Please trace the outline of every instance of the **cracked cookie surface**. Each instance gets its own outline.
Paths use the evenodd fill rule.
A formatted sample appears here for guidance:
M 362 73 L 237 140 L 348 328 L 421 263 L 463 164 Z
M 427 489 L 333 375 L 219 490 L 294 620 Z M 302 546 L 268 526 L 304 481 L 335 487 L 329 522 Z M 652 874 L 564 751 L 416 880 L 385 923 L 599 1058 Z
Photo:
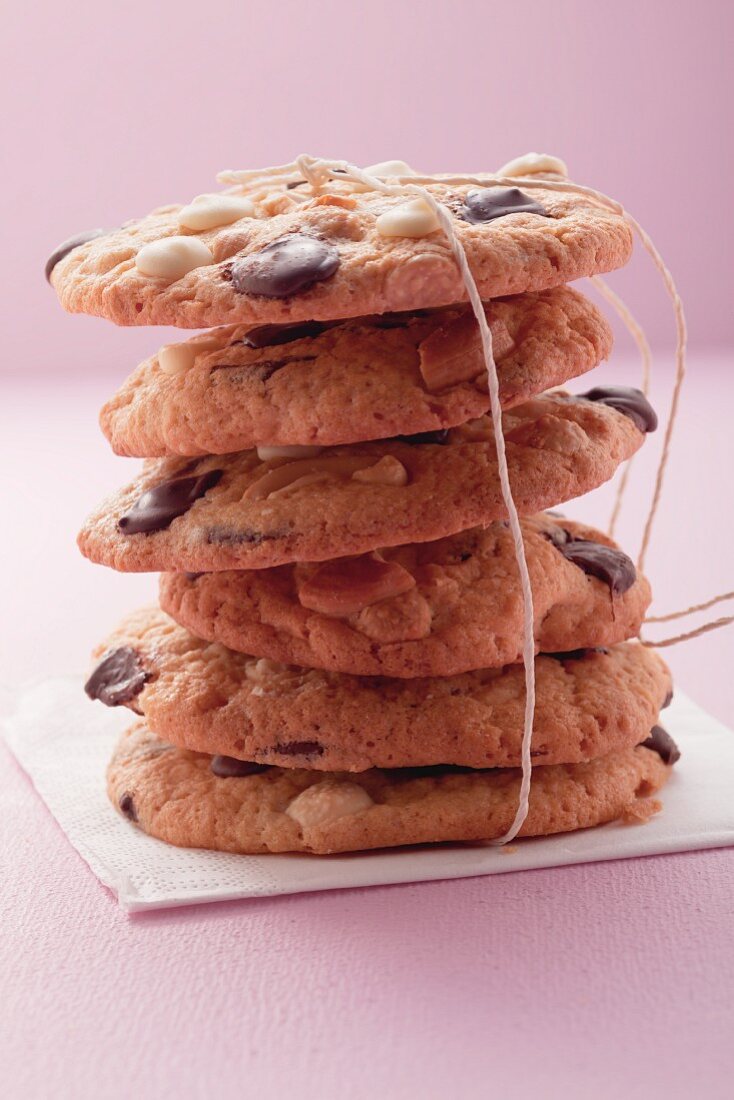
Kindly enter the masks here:
M 391 440 L 331 448 L 312 459 L 260 461 L 255 450 L 185 461 L 178 459 L 150 460 L 136 480 L 106 500 L 87 520 L 79 536 L 79 547 L 88 558 L 124 571 L 212 571 L 243 568 L 263 568 L 295 561 L 320 561 L 396 545 L 433 540 L 505 517 L 490 425 L 486 417 L 448 431 L 444 445 Z M 505 412 L 503 420 L 510 479 L 519 514 L 531 514 L 583 494 L 610 478 L 619 464 L 640 448 L 645 434 L 629 416 L 599 402 L 554 391 Z
M 228 453 L 265 445 L 327 446 L 446 429 L 482 415 L 488 410 L 486 371 L 475 318 L 466 308 L 358 319 L 339 324 L 221 328 L 156 355 L 139 366 L 100 412 L 101 426 L 116 453 L 142 457 Z M 611 329 L 597 309 L 576 290 L 563 287 L 493 302 L 487 309 L 493 332 L 502 405 L 507 408 L 592 369 L 611 352 Z
M 262 763 L 327 770 L 362 771 L 369 768 L 449 764 L 483 768 L 515 766 L 520 762 L 525 693 L 524 672 L 520 664 L 455 676 L 406 680 L 353 676 L 282 665 L 248 656 L 196 638 L 155 607 L 129 615 L 96 651 L 98 663 L 88 685 L 89 694 L 113 706 L 122 703 L 145 718 L 154 733 L 180 747 Z M 671 693 L 670 675 L 663 661 L 652 651 L 636 643 L 623 643 L 605 651 L 589 650 L 536 658 L 537 705 L 532 749 L 534 763 L 574 763 L 635 745 L 645 739 Z

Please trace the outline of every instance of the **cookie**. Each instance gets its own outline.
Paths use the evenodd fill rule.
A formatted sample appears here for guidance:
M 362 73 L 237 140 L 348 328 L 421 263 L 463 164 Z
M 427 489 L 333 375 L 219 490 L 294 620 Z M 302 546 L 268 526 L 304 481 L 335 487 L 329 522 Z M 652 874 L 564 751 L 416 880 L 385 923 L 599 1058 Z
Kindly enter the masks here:
M 128 617 L 97 651 L 98 662 L 86 686 L 89 696 L 111 705 L 125 705 L 142 716 L 157 735 L 180 747 L 263 763 L 327 770 L 361 771 L 369 768 L 450 764 L 475 767 L 516 766 L 520 761 L 525 695 L 524 667 L 519 665 L 440 678 L 404 680 L 361 677 L 293 667 L 253 658 L 197 639 L 157 609 L 145 609 Z M 667 667 L 654 652 L 636 643 L 625 643 L 606 650 L 583 650 L 535 659 L 537 704 L 532 750 L 534 763 L 575 763 L 636 744 L 645 738 L 670 694 L 671 684 Z
M 202 571 L 267 567 L 294 561 L 321 561 L 390 546 L 437 539 L 505 516 L 490 421 L 485 417 L 448 431 L 441 442 L 390 440 L 332 448 L 311 459 L 261 461 L 255 450 L 194 460 L 166 459 L 151 461 L 132 483 L 102 503 L 86 522 L 78 539 L 85 556 L 123 571 Z M 518 512 L 528 515 L 586 492 L 610 478 L 621 461 L 631 456 L 645 439 L 638 420 L 604 402 L 552 392 L 504 413 L 504 426 L 510 477 Z M 651 428 L 655 414 L 639 392 L 636 415 L 643 411 Z
M 443 306 L 467 300 L 466 289 L 446 237 L 420 199 L 387 196 L 333 179 L 324 193 L 316 194 L 306 181 L 290 189 L 284 180 L 274 179 L 259 186 L 204 197 L 199 204 L 165 206 L 118 229 L 55 252 L 49 276 L 65 309 L 105 317 L 121 325 L 172 325 L 188 328 L 207 328 L 224 324 L 292 323 Z M 452 211 L 453 223 L 483 299 L 547 289 L 624 265 L 632 253 L 632 233 L 625 219 L 584 194 L 533 188 L 527 195 L 518 190 L 443 182 L 437 176 L 428 190 Z
M 325 775 L 299 769 L 268 768 L 246 775 L 214 775 L 211 756 L 174 748 L 159 739 L 139 722 L 119 741 L 108 770 L 108 795 L 119 812 L 148 834 L 175 845 L 244 853 L 306 852 L 324 854 L 426 843 L 492 840 L 502 837 L 510 827 L 519 801 L 520 770 L 454 771 L 449 769 L 370 771 L 357 775 L 334 772 Z M 518 836 L 529 837 L 568 832 L 617 820 L 644 820 L 661 807 L 649 797 L 663 786 L 671 771 L 654 749 L 635 747 L 614 752 L 584 764 L 547 766 L 533 771 L 528 814 Z
M 328 325 L 314 322 L 290 326 L 226 327 L 164 349 L 141 365 L 102 410 L 99 423 L 116 453 L 144 457 L 227 453 L 262 446 L 329 446 L 450 428 L 488 412 L 486 370 L 474 315 L 464 307 L 419 314 L 395 314 Z M 502 403 L 507 408 L 593 368 L 612 351 L 612 331 L 598 310 L 576 290 L 563 287 L 494 302 L 486 309 L 492 327 Z
M 324 563 L 286 565 L 267 570 L 163 574 L 160 586 L 160 606 L 195 635 L 250 654 L 281 662 L 362 675 L 383 675 L 392 677 L 443 676 L 522 661 L 523 603 L 512 538 L 506 522 L 497 521 L 485 528 L 474 528 L 433 543 L 414 544 L 355 558 L 343 558 Z M 612 644 L 637 635 L 651 598 L 649 583 L 609 538 L 587 525 L 543 515 L 522 520 L 525 550 L 533 588 L 536 651 L 552 652 Z M 569 537 L 565 544 L 557 542 L 564 530 Z

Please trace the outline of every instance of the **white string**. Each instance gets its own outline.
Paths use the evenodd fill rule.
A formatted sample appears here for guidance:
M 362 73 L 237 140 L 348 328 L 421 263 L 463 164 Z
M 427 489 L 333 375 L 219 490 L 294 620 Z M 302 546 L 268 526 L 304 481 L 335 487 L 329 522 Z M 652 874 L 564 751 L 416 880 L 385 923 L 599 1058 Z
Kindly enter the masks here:
M 371 176 L 345 161 L 332 161 L 301 155 L 294 163 L 271 169 L 239 172 L 227 171 L 218 177 L 221 182 L 237 185 L 249 185 L 255 180 L 277 179 L 282 185 L 305 177 L 317 194 L 326 181 L 338 177 L 356 182 L 388 195 L 416 194 L 429 203 L 446 235 L 462 275 L 468 296 L 479 325 L 488 376 L 493 427 L 503 499 L 508 513 L 523 591 L 524 617 L 523 659 L 526 683 L 526 700 L 522 755 L 523 775 L 518 810 L 509 832 L 496 843 L 506 843 L 517 835 L 527 814 L 531 767 L 530 748 L 535 699 L 532 595 L 519 522 L 509 482 L 499 406 L 497 373 L 492 352 L 492 340 L 479 293 L 448 211 L 425 186 L 434 185 L 461 185 L 519 187 L 585 195 L 624 218 L 639 238 L 661 277 L 674 309 L 677 337 L 675 379 L 660 461 L 658 466 L 652 500 L 644 528 L 638 566 L 642 570 L 660 500 L 686 366 L 686 326 L 682 303 L 671 274 L 649 236 L 620 203 L 595 189 L 564 180 L 532 177 L 507 177 L 498 175 L 454 176 L 449 175 L 396 177 L 391 185 Z M 621 302 L 624 321 L 631 316 Z
M 730 591 L 718 595 L 698 604 L 692 605 L 685 609 L 659 616 L 650 616 L 645 619 L 645 623 L 660 623 L 667 622 L 686 617 L 697 612 L 706 610 L 722 602 L 734 599 L 734 591 Z
M 246 171 L 227 171 L 217 176 L 221 182 L 246 185 L 255 180 L 270 178 L 285 183 L 307 177 L 306 172 L 319 172 L 317 187 L 321 187 L 325 179 L 337 177 L 354 180 L 387 194 L 403 194 L 408 191 L 434 202 L 433 196 L 422 188 L 426 185 L 460 186 L 464 185 L 518 187 L 584 195 L 624 218 L 637 235 L 658 271 L 673 305 L 677 334 L 675 379 L 661 455 L 657 471 L 652 500 L 646 519 L 637 566 L 642 571 L 661 497 L 679 403 L 680 393 L 686 370 L 686 324 L 682 303 L 671 274 L 656 247 L 646 232 L 618 201 L 595 189 L 569 181 L 544 177 L 508 177 L 497 175 L 448 175 L 395 177 L 392 187 L 343 161 L 300 156 L 294 163 L 275 168 Z M 450 242 L 458 263 L 458 249 L 464 250 L 454 235 Z
M 677 644 L 683 641 L 687 641 L 704 634 L 728 625 L 734 624 L 734 616 L 727 616 L 709 622 L 687 632 L 683 633 L 662 640 L 654 641 L 640 638 L 643 645 L 652 648 L 662 648 Z
M 531 750 L 535 701 L 535 662 L 533 597 L 519 517 L 510 484 L 502 422 L 498 376 L 492 348 L 492 337 L 481 298 L 463 247 L 456 234 L 451 213 L 426 189 L 411 178 L 399 184 L 388 184 L 343 161 L 333 163 L 302 155 L 296 160 L 296 166 L 317 192 L 333 176 L 335 167 L 339 169 L 338 176 L 357 182 L 388 195 L 415 194 L 429 204 L 446 236 L 455 258 L 479 327 L 488 380 L 490 407 L 502 497 L 507 511 L 520 578 L 523 601 L 523 659 L 526 692 L 521 757 L 522 775 L 518 805 L 512 824 L 505 835 L 491 843 L 500 845 L 508 843 L 516 837 L 528 813 L 532 766 Z

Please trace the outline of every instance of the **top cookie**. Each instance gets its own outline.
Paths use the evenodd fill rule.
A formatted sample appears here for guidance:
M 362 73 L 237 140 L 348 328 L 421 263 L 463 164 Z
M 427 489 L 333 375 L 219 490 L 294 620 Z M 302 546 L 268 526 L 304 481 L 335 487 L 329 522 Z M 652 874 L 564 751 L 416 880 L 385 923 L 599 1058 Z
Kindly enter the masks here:
M 170 325 L 193 329 L 240 323 L 289 323 L 449 305 L 466 300 L 466 290 L 446 237 L 426 205 L 416 211 L 414 195 L 395 197 L 363 189 L 351 182 L 333 180 L 317 194 L 306 181 L 295 186 L 277 180 L 203 197 L 186 206 L 167 205 L 138 220 L 85 241 L 80 236 L 56 250 L 46 269 L 65 309 L 105 317 L 121 325 Z M 625 219 L 583 194 L 532 188 L 527 195 L 517 189 L 453 183 L 436 176 L 427 189 L 449 209 L 483 299 L 545 289 L 624 265 L 632 253 L 632 233 Z
M 138 367 L 100 414 L 100 424 L 116 453 L 144 457 L 225 453 L 261 446 L 328 446 L 446 429 L 482 415 L 488 410 L 487 376 L 476 319 L 466 306 L 451 309 L 363 318 L 332 324 L 309 322 L 296 326 L 223 327 L 180 344 L 168 345 Z M 566 286 L 494 301 L 486 308 L 493 335 L 502 406 L 508 408 L 592 368 L 611 351 L 611 328 L 590 301 Z

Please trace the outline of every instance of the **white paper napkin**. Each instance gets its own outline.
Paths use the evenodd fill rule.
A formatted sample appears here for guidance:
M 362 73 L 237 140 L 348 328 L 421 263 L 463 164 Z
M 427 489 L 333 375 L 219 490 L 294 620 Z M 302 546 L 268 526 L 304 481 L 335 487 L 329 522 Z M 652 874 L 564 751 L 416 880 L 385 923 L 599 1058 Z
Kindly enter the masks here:
M 143 834 L 115 813 L 106 798 L 104 774 L 115 740 L 133 717 L 123 707 L 113 711 L 85 700 L 80 679 L 69 677 L 38 682 L 19 693 L 14 710 L 2 723 L 6 741 L 70 841 L 102 883 L 115 893 L 121 906 L 130 911 L 250 897 L 404 882 L 457 878 L 628 857 L 734 845 L 734 734 L 678 692 L 663 722 L 680 746 L 683 755 L 662 795 L 664 810 L 644 825 L 611 825 L 570 834 L 516 842 L 508 848 L 450 845 L 328 857 L 297 855 L 241 856 L 197 850 L 178 849 Z

